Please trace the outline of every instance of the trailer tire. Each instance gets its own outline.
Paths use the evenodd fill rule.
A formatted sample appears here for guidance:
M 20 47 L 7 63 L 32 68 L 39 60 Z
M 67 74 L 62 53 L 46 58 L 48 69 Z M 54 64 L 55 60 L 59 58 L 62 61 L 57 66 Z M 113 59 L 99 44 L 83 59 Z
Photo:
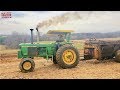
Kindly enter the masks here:
M 115 55 L 115 61 L 120 63 L 120 50 L 118 50 Z
M 88 60 L 94 58 L 90 55 L 84 55 L 84 60 Z

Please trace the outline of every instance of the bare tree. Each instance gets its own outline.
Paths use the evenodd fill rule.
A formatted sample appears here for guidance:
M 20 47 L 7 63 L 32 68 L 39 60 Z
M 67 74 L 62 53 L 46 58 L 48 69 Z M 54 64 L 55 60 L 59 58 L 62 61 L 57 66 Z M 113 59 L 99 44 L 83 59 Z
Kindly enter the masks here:
M 30 42 L 30 35 L 24 34 L 19 34 L 18 32 L 14 32 L 10 35 L 8 35 L 4 42 L 4 44 L 8 47 L 13 49 L 14 47 L 14 49 L 18 48 L 20 43 L 26 43 Z

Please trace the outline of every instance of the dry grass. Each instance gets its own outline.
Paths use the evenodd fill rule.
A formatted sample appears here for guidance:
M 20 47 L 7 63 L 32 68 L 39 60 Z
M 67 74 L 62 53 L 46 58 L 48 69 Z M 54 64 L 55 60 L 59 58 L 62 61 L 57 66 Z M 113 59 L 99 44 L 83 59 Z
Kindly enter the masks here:
M 120 40 L 120 37 L 116 38 L 103 38 L 98 40 L 113 40 L 111 41 L 115 40 L 113 41 Z
M 13 54 L 17 53 L 18 50 L 16 49 L 10 49 L 6 50 L 2 50 L 1 49 L 0 54 Z
M 16 56 L 17 58 L 17 51 L 19 50 L 15 49 L 7 49 L 5 48 L 4 50 L 3 46 L 4 47 L 3 45 L 2 50 L 0 50 L 0 60 L 10 59 L 8 58 Z
M 0 45 L 0 54 L 6 54 L 17 53 L 18 50 L 16 49 L 9 49 L 5 47 L 7 46 L 3 45 Z
M 0 51 L 5 50 L 6 50 L 6 46 L 4 45 L 0 45 Z

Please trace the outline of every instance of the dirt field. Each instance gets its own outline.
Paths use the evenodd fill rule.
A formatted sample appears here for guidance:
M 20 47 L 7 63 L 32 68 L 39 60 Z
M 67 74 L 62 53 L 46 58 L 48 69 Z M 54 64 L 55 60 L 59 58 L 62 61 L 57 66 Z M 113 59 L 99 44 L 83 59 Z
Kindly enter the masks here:
M 120 63 L 117 63 L 112 60 L 107 60 L 103 62 L 100 62 L 96 60 L 82 61 L 81 60 L 76 68 L 68 69 L 63 69 L 58 66 L 59 65 L 54 65 L 51 60 L 48 61 L 44 59 L 40 58 L 35 58 L 35 64 L 36 64 L 34 72 L 26 73 L 24 73 L 20 72 L 19 68 L 19 64 L 21 60 L 17 59 L 17 55 L 15 54 L 4 54 L 1 59 L 1 56 L 0 59 L 0 79 L 120 79 Z
M 80 61 L 77 67 L 69 69 L 64 69 L 60 68 L 58 65 L 52 64 L 54 63 L 50 60 L 48 60 L 48 61 L 42 58 L 36 58 L 34 59 L 35 63 L 35 68 L 34 72 L 26 73 L 24 73 L 20 72 L 19 68 L 19 64 L 21 60 L 19 59 L 17 59 L 17 50 L 4 50 L 0 51 L 0 79 L 120 79 L 120 63 L 118 63 L 113 60 L 106 60 L 102 62 L 96 60 Z M 80 46 L 79 48 L 80 50 L 80 56 L 83 56 L 83 46 L 78 45 L 76 46 Z M 78 42 L 79 44 L 79 41 L 76 41 L 76 43 Z M 83 58 L 81 57 L 80 57 L 81 59 Z

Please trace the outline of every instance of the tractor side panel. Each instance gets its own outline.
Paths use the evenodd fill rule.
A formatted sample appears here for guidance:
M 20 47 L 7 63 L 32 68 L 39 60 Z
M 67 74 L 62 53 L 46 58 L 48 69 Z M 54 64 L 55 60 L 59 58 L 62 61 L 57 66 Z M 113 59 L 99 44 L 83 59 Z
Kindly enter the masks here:
M 47 51 L 46 47 L 40 47 L 39 46 L 38 51 L 39 56 L 44 57 L 46 57 Z
M 18 53 L 17 58 L 18 56 L 18 59 L 23 57 L 21 50 L 19 50 Z
M 38 54 L 38 52 L 37 47 L 28 47 L 28 56 L 33 57 L 33 56 L 37 56 Z
M 27 56 L 28 54 L 28 48 L 26 47 L 21 47 L 21 49 L 23 56 Z
M 28 45 L 25 46 L 21 46 L 20 48 L 20 51 L 18 51 L 18 58 L 22 58 L 33 57 L 43 57 L 48 59 L 50 56 L 50 58 L 54 56 L 53 55 L 56 53 L 56 49 L 55 44 L 38 44 L 34 45 L 33 46 L 31 45 L 26 46 Z
M 53 55 L 53 53 L 55 50 L 55 48 L 53 47 L 49 47 L 47 48 L 48 54 L 49 55 Z
M 39 57 L 44 57 L 44 58 L 48 57 L 48 58 L 53 56 L 55 51 L 55 47 L 51 46 L 47 46 L 45 47 L 40 47 L 38 48 L 38 52 L 39 56 L 38 54 Z
M 23 47 L 25 46 L 21 47 L 21 49 L 22 50 L 18 51 L 18 58 L 24 58 L 29 57 L 33 57 L 38 55 L 38 52 L 37 47 L 25 47 L 27 46 Z

